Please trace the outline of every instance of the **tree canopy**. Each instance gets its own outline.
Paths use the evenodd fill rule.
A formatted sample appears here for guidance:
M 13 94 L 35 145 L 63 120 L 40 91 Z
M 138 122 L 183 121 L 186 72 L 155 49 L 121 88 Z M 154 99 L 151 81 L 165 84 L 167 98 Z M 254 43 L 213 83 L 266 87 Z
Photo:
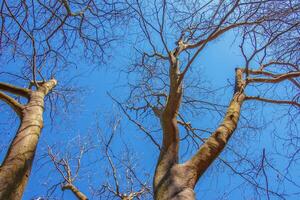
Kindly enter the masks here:
M 2 64 L 0 71 L 1 129 L 4 138 L 0 148 L 1 158 L 0 177 L 0 199 L 58 199 L 154 199 L 158 200 L 209 199 L 298 199 L 300 186 L 297 169 L 299 156 L 300 60 L 300 2 L 287 0 L 245 1 L 193 1 L 157 1 L 127 0 L 97 1 L 92 0 L 24 1 L 19 2 L 3 0 L 1 6 L 0 60 Z

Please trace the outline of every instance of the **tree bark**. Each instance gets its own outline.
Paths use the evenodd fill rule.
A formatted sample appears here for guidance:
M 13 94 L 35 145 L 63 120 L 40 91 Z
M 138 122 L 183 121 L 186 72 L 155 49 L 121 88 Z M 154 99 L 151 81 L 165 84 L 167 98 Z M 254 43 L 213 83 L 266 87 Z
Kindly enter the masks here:
M 53 79 L 49 81 L 41 84 L 36 91 L 29 91 L 29 100 L 27 104 L 22 108 L 22 115 L 20 116 L 21 122 L 15 137 L 10 145 L 9 149 L 3 162 L 0 167 L 0 199 L 11 200 L 18 200 L 22 198 L 22 195 L 29 178 L 36 149 L 43 125 L 44 97 L 54 88 L 57 83 L 56 80 Z
M 182 85 L 180 81 L 180 76 L 179 65 L 178 60 L 174 57 L 172 57 L 170 67 L 170 89 L 167 102 L 163 111 L 160 117 L 160 120 L 163 131 L 163 142 L 156 168 L 153 182 L 154 192 L 155 199 L 160 199 L 159 194 L 160 188 L 165 188 L 164 184 L 171 168 L 178 163 L 179 136 L 179 131 L 177 122 L 177 118 L 176 118 L 178 114 L 182 96 Z
M 193 189 L 194 187 L 193 182 L 190 181 L 194 178 L 193 171 L 194 170 L 191 170 L 183 164 L 174 164 L 168 171 L 160 182 L 161 183 L 154 188 L 155 200 L 191 200 L 195 199 L 195 195 Z
M 162 124 L 164 137 L 163 146 L 157 166 L 154 178 L 154 192 L 155 200 L 195 200 L 194 188 L 197 182 L 202 175 L 223 150 L 237 127 L 238 122 L 241 111 L 241 107 L 245 99 L 244 88 L 246 84 L 243 78 L 243 69 L 236 69 L 236 80 L 235 91 L 223 120 L 223 121 L 216 130 L 204 143 L 198 150 L 196 154 L 189 160 L 183 164 L 178 164 L 178 156 L 179 140 L 172 141 L 168 133 L 172 132 L 173 137 L 178 137 L 177 119 L 176 118 L 180 102 L 179 96 L 177 96 L 178 100 L 173 102 L 178 102 L 176 112 L 174 112 L 172 118 L 168 118 L 162 115 Z M 163 148 L 176 146 L 175 150 L 168 148 L 165 150 Z M 170 142 L 166 144 L 165 139 Z M 163 155 L 165 159 L 161 159 Z
M 87 196 L 81 192 L 80 191 L 77 187 L 72 184 L 65 184 L 62 188 L 62 190 L 69 190 L 80 200 L 88 200 Z

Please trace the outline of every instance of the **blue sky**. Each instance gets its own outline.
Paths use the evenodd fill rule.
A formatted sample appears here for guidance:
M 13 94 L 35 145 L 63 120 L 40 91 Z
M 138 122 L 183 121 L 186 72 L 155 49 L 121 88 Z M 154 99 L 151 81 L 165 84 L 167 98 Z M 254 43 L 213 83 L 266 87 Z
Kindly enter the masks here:
M 57 116 L 53 125 L 49 117 L 49 108 L 45 113 L 45 124 L 39 144 L 32 174 L 23 199 L 27 200 L 33 197 L 43 196 L 47 188 L 61 179 L 55 171 L 52 164 L 43 156 L 46 152 L 47 146 L 55 144 L 58 149 L 62 151 L 72 141 L 80 136 L 81 138 L 90 137 L 97 143 L 96 128 L 97 122 L 104 132 L 110 132 L 106 120 L 113 114 L 122 119 L 119 136 L 114 142 L 112 146 L 116 155 L 121 155 L 124 148 L 124 141 L 131 147 L 137 160 L 140 177 L 145 178 L 144 172 L 149 172 L 152 177 L 158 155 L 158 151 L 154 148 L 146 137 L 131 123 L 127 119 L 107 94 L 107 91 L 120 100 L 125 97 L 128 92 L 125 86 L 127 82 L 125 74 L 120 72 L 120 68 L 127 68 L 132 55 L 127 44 L 115 46 L 114 55 L 102 66 L 91 70 L 89 62 L 83 59 L 77 59 L 78 68 L 60 75 L 59 80 L 81 74 L 78 78 L 74 79 L 72 84 L 83 88 L 83 92 L 75 94 L 73 101 L 70 105 L 69 110 L 65 113 L 61 110 L 61 115 Z M 233 33 L 229 33 L 208 46 L 198 58 L 195 64 L 201 71 L 204 78 L 212 88 L 218 88 L 234 82 L 234 69 L 242 65 L 243 61 L 236 46 L 232 45 Z M 239 129 L 231 140 L 230 146 L 242 153 L 247 153 L 251 155 L 261 154 L 264 147 L 269 154 L 275 154 L 275 146 L 280 151 L 286 151 L 284 143 L 279 141 L 277 145 L 274 145 L 272 133 L 276 132 L 284 135 L 286 133 L 285 126 L 287 118 L 280 119 L 274 124 L 270 121 L 274 116 L 284 114 L 280 109 L 273 109 L 264 105 L 263 109 L 257 105 L 258 110 L 253 112 L 258 116 L 254 120 L 264 125 L 269 124 L 256 132 L 252 132 L 247 129 Z M 198 199 L 267 199 L 263 194 L 260 198 L 253 196 L 254 192 L 248 186 L 243 189 L 237 189 L 245 182 L 237 175 L 232 175 L 232 171 L 218 161 L 213 165 L 200 180 L 196 188 Z M 101 154 L 101 144 L 86 157 L 86 163 L 95 162 L 92 166 L 86 166 L 87 172 L 84 168 L 79 180 L 74 183 L 88 195 L 89 184 L 100 185 L 106 180 L 105 171 L 107 163 Z M 0 130 L 8 130 L 3 133 L 4 140 L 2 140 L 1 145 L 7 144 L 12 138 L 18 122 L 13 118 L 7 119 L 9 115 L 5 112 L 0 112 Z M 206 116 L 201 120 L 193 119 L 194 126 L 209 127 L 215 127 L 220 121 L 220 117 Z M 221 91 L 216 95 L 222 104 L 228 104 L 234 88 L 230 88 Z M 286 161 L 277 155 L 273 155 L 273 161 L 280 168 L 286 167 Z M 300 178 L 300 173 L 296 166 L 291 166 L 290 172 L 295 179 Z M 244 117 L 254 118 L 250 116 L 252 105 L 247 103 Z M 225 151 L 221 156 L 229 160 L 233 159 L 232 152 Z M 68 190 L 64 195 L 64 199 L 76 199 Z M 293 192 L 300 191 L 286 182 L 286 188 Z M 270 170 L 268 176 L 274 177 L 279 175 Z M 61 192 L 59 187 L 55 194 L 60 198 Z M 262 113 L 266 117 L 266 121 L 261 120 Z M 10 62 L 11 67 L 20 64 Z M 5 149 L 1 154 L 1 159 L 5 154 Z M 297 199 L 295 195 L 287 199 Z M 257 173 L 257 177 L 263 175 Z
M 79 85 L 89 88 L 84 93 L 84 95 L 76 98 L 80 99 L 80 105 L 74 104 L 76 111 L 69 109 L 72 116 L 66 119 L 60 119 L 61 122 L 55 126 L 52 131 L 50 130 L 51 124 L 46 120 L 45 126 L 39 146 L 38 155 L 44 154 L 45 146 L 56 142 L 65 143 L 79 134 L 83 137 L 91 132 L 93 134 L 96 123 L 96 114 L 102 115 L 106 115 L 113 112 L 117 113 L 118 109 L 108 96 L 106 92 L 111 92 L 113 96 L 120 98 L 126 93 L 122 86 L 127 83 L 124 75 L 119 73 L 117 67 L 126 64 L 126 55 L 119 57 L 117 52 L 115 58 L 111 59 L 108 66 L 88 72 L 76 80 Z M 228 83 L 228 80 L 233 82 L 234 68 L 241 65 L 242 61 L 237 50 L 231 47 L 232 35 L 228 34 L 209 46 L 199 58 L 197 63 L 205 75 L 205 79 L 209 81 L 213 88 L 218 88 Z M 230 171 L 224 166 L 219 167 L 212 166 L 200 180 L 197 186 L 197 197 L 204 199 L 241 199 L 257 199 L 254 197 L 248 198 L 249 193 L 253 193 L 249 189 L 245 191 L 234 188 L 243 184 L 243 180 L 236 175 L 232 175 Z M 153 173 L 158 153 L 152 146 L 149 141 L 138 129 L 129 122 L 124 115 L 120 114 L 121 115 L 123 127 L 122 136 L 126 141 L 134 150 L 138 158 L 137 162 L 148 172 Z M 28 199 L 33 196 L 42 195 L 46 187 L 41 185 L 51 179 L 55 182 L 59 180 L 57 174 L 53 173 L 53 166 L 46 165 L 38 170 L 34 170 L 25 194 L 23 199 Z M 256 149 L 268 148 L 272 147 L 271 140 L 265 141 L 268 136 L 269 129 L 265 129 L 264 133 L 257 135 L 253 134 L 253 139 L 246 145 Z M 105 178 L 103 174 L 105 166 L 96 165 L 95 172 L 98 176 L 92 178 L 99 185 Z M 84 178 L 76 183 L 80 189 L 88 193 L 88 181 Z M 224 94 L 222 101 L 227 104 L 232 94 L 232 88 L 229 88 Z M 120 148 L 122 142 L 120 140 L 113 143 L 113 148 L 116 153 L 123 151 Z M 213 123 L 208 125 L 208 127 L 214 127 L 219 121 L 212 117 L 209 121 L 205 120 L 201 123 Z M 242 131 L 237 131 L 237 137 L 233 137 L 230 144 L 233 146 L 237 144 L 236 139 L 240 140 Z M 68 192 L 64 192 L 64 199 L 75 199 L 73 195 Z M 84 69 L 88 67 L 83 61 L 80 68 Z M 36 161 L 35 169 L 44 161 Z M 100 121 L 100 126 L 106 126 L 104 121 Z M 295 175 L 300 176 L 299 172 L 295 171 Z M 221 165 L 216 160 L 215 165 Z M 101 157 L 97 153 L 92 155 Z M 266 199 L 263 195 L 260 199 Z M 144 174 L 140 173 L 141 177 Z

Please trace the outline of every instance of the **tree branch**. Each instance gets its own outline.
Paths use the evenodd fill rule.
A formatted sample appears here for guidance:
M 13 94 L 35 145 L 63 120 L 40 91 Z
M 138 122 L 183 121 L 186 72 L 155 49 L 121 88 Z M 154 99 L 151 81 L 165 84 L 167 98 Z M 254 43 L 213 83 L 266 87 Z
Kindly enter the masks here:
M 46 96 L 57 84 L 57 80 L 55 79 L 50 79 L 50 80 L 46 82 L 42 82 L 41 84 L 37 83 L 40 87 L 39 88 L 40 92 L 41 90 Z
M 199 178 L 207 169 L 211 164 L 219 155 L 222 151 L 228 142 L 231 136 L 237 127 L 241 110 L 241 107 L 245 98 L 244 91 L 245 82 L 243 80 L 243 69 L 236 69 L 236 90 L 234 95 L 229 105 L 223 121 L 216 130 L 205 142 L 199 149 L 195 155 L 191 159 L 186 162 L 186 165 L 190 167 L 195 170 L 194 183 L 195 185 Z
M 132 122 L 142 131 L 149 137 L 152 142 L 158 149 L 159 150 L 161 150 L 161 148 L 157 141 L 154 139 L 150 132 L 137 121 L 132 118 L 126 111 L 122 104 L 111 95 L 108 92 L 108 94 L 112 100 L 118 104 L 121 109 L 128 119 L 128 120 Z
M 256 100 L 269 103 L 280 104 L 287 104 L 296 106 L 300 107 L 300 103 L 294 101 L 282 100 L 278 100 L 263 98 L 259 96 L 247 96 L 246 95 L 245 100 Z
M 17 95 L 24 97 L 29 98 L 30 90 L 26 88 L 22 88 L 6 83 L 0 82 L 0 90 L 11 93 Z
M 247 83 L 263 82 L 266 83 L 278 83 L 283 81 L 286 80 L 298 77 L 300 77 L 300 71 L 296 71 L 298 72 L 293 72 L 277 75 L 273 75 L 276 77 L 272 78 L 268 79 L 269 78 L 249 78 L 247 79 Z M 260 73 L 263 74 L 263 73 L 264 72 Z
M 210 41 L 212 41 L 214 40 L 226 32 L 235 28 L 242 26 L 246 26 L 258 24 L 262 22 L 263 21 L 257 21 L 253 22 L 243 22 L 235 23 L 221 29 L 220 29 L 211 35 L 209 37 L 194 44 L 188 44 L 185 49 L 192 49 L 198 47 L 199 47 L 204 44 Z
M 88 200 L 87 196 L 81 192 L 80 192 L 78 188 L 72 184 L 66 183 L 68 184 L 66 184 L 62 186 L 62 190 L 69 190 L 80 200 Z
M 91 1 L 91 0 L 86 4 L 88 5 L 81 10 L 77 12 L 72 12 L 72 11 L 69 4 L 68 0 L 61 0 L 61 1 L 63 4 L 66 10 L 68 15 L 71 16 L 82 16 L 87 9 L 89 9 L 90 5 L 89 5 Z
M 17 114 L 21 119 L 22 117 L 22 115 L 23 105 L 21 104 L 17 101 L 11 97 L 0 91 L 0 99 L 7 103 Z

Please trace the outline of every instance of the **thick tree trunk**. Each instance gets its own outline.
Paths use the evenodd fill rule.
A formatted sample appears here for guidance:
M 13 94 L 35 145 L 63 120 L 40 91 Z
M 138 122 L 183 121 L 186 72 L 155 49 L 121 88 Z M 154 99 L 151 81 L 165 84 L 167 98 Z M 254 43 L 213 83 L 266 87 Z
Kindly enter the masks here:
M 56 80 L 52 80 L 45 83 L 36 91 L 31 91 L 28 104 L 26 104 L 22 110 L 21 122 L 18 130 L 15 137 L 12 142 L 7 153 L 5 158 L 0 168 L 0 199 L 7 200 L 18 200 L 22 198 L 22 195 L 29 178 L 36 149 L 43 125 L 44 97 L 56 84 Z
M 184 164 L 173 164 L 167 172 L 161 173 L 164 170 L 157 170 L 154 179 L 154 188 L 155 200 L 195 200 L 194 188 L 198 180 L 218 156 L 222 151 L 225 147 L 234 131 L 236 129 L 240 113 L 241 106 L 244 100 L 244 94 L 237 93 L 233 98 L 229 106 L 223 122 L 221 124 L 217 129 L 200 148 L 196 154 L 188 161 Z M 159 163 L 161 167 L 167 166 Z M 168 157 L 168 153 L 164 156 Z M 159 178 L 159 182 L 155 181 Z M 164 159 L 168 162 L 170 160 Z M 173 161 L 168 163 L 174 163 Z
M 243 79 L 243 69 L 236 69 L 236 85 L 235 92 L 228 107 L 227 111 L 222 122 L 216 130 L 201 146 L 193 157 L 183 164 L 178 164 L 178 150 L 179 146 L 177 120 L 176 119 L 180 104 L 180 95 L 173 97 L 169 94 L 169 99 L 176 103 L 170 106 L 172 109 L 177 108 L 171 113 L 174 114 L 170 117 L 162 115 L 161 120 L 163 131 L 163 147 L 160 153 L 160 157 L 158 161 L 154 178 L 154 194 L 155 200 L 195 200 L 194 187 L 199 179 L 223 150 L 237 127 L 241 111 L 241 107 L 245 99 L 244 88 L 246 83 Z M 169 111 L 166 108 L 165 111 Z M 176 140 L 172 138 L 177 138 Z
M 154 189 L 155 199 L 158 200 L 194 200 L 195 198 L 195 194 L 193 188 L 194 188 L 194 184 L 193 177 L 196 175 L 192 173 L 195 171 L 188 168 L 188 167 L 183 164 L 175 164 L 168 172 L 161 181 L 159 185 L 156 185 Z

